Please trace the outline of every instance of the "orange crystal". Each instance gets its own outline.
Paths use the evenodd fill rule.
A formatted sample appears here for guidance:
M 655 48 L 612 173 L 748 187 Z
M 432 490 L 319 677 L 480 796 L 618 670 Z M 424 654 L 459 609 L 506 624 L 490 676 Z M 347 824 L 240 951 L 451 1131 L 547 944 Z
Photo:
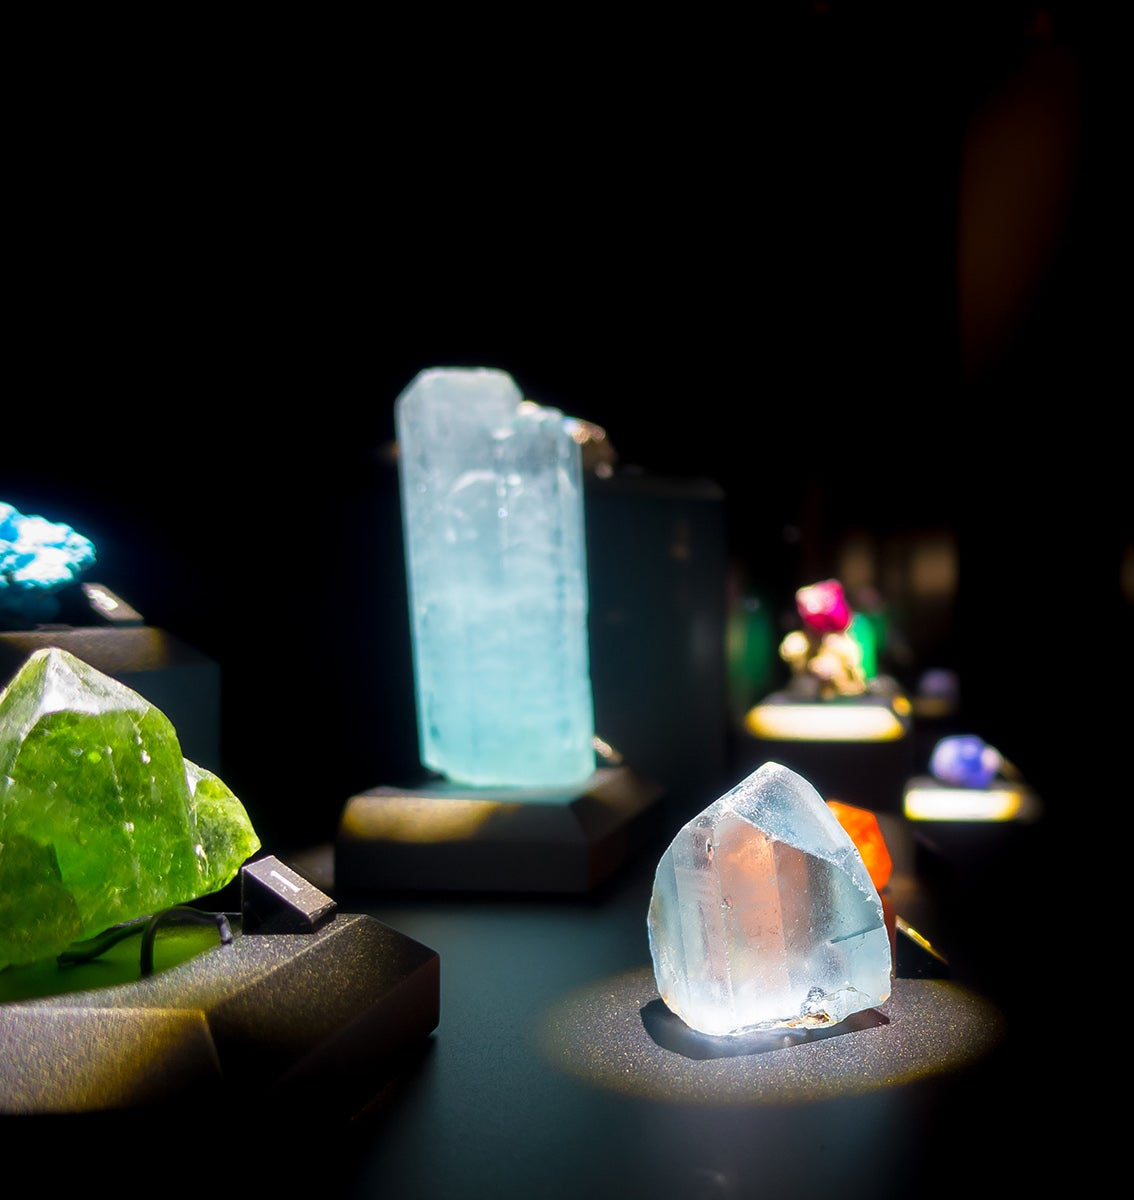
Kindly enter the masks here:
M 871 879 L 877 889 L 881 892 L 891 877 L 893 865 L 882 831 L 876 816 L 872 811 L 835 800 L 827 800 L 827 804 L 859 850 Z

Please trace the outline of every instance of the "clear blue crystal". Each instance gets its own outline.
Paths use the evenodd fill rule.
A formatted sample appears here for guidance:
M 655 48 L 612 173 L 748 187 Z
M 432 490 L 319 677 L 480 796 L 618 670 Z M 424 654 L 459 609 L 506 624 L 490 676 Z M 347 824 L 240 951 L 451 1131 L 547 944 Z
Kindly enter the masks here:
M 421 762 L 457 783 L 475 786 L 574 787 L 589 778 L 595 769 L 587 617 L 588 602 L 581 454 L 561 411 L 525 401 L 511 376 L 500 370 L 439 368 L 421 371 L 395 403 Z
M 767 762 L 681 827 L 658 863 L 647 919 L 650 950 L 659 993 L 669 1009 L 694 1030 L 720 1037 L 761 1028 L 820 1028 L 885 1002 L 891 992 L 892 958 L 882 902 L 858 849 L 816 789 L 805 778 L 779 763 Z

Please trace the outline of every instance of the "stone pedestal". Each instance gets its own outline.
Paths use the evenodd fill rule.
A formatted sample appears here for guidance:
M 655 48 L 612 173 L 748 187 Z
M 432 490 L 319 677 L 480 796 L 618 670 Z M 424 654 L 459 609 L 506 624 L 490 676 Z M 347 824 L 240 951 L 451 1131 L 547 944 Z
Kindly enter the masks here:
M 439 956 L 432 950 L 365 915 L 338 913 L 314 933 L 257 935 L 234 929 L 234 940 L 149 977 L 111 987 L 98 986 L 99 963 L 87 966 L 90 989 L 0 1005 L 0 1115 L 38 1116 L 192 1110 L 202 1102 L 221 1103 L 232 1113 L 280 1114 L 281 1128 L 305 1128 L 331 1114 L 346 1116 L 366 1103 L 396 1071 L 402 1054 L 428 1037 L 439 1022 Z
M 334 847 L 334 887 L 347 893 L 402 890 L 543 893 L 586 893 L 612 876 L 650 834 L 662 788 L 622 767 L 599 769 L 580 792 L 540 792 L 519 788 L 468 789 L 441 780 L 409 788 L 379 787 L 350 798 L 344 809 Z

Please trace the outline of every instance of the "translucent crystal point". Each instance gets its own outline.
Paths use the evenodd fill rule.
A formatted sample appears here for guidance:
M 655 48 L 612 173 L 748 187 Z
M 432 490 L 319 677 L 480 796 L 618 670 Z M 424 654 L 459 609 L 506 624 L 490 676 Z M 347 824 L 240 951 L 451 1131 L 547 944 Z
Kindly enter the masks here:
M 525 401 L 510 375 L 496 369 L 436 369 L 421 371 L 395 403 L 421 761 L 457 783 L 479 786 L 572 787 L 588 779 L 595 769 L 587 620 L 588 598 L 580 450 L 561 411 Z
M 891 987 L 891 949 L 881 901 L 858 849 L 809 781 L 780 764 L 768 762 L 682 827 L 658 863 L 648 916 L 649 943 L 659 993 L 669 1008 L 692 1028 L 715 1036 L 762 1028 L 830 1026 L 888 999 Z
M 168 718 L 140 695 L 63 650 L 52 647 L 34 651 L 0 696 L 0 966 L 31 962 L 59 953 L 75 940 L 94 935 L 115 925 L 211 894 L 226 885 L 260 844 L 242 804 L 218 777 L 182 757 L 176 733 Z

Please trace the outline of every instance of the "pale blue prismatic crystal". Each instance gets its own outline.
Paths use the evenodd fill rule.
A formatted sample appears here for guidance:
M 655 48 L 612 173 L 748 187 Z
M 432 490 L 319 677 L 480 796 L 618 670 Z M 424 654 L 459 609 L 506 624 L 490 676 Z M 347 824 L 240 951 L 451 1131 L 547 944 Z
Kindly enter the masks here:
M 479 787 L 575 788 L 596 770 L 587 620 L 588 600 L 581 453 L 562 411 L 526 401 L 509 373 L 493 369 L 434 368 L 422 371 L 396 399 L 395 410 L 421 762 L 455 783 Z
M 859 850 L 810 781 L 779 763 L 766 762 L 680 829 L 658 863 L 648 914 L 649 942 L 659 993 L 670 1010 L 694 1030 L 717 1036 L 781 1028 L 810 1029 L 833 1025 L 890 998 L 893 959 L 883 905 Z

